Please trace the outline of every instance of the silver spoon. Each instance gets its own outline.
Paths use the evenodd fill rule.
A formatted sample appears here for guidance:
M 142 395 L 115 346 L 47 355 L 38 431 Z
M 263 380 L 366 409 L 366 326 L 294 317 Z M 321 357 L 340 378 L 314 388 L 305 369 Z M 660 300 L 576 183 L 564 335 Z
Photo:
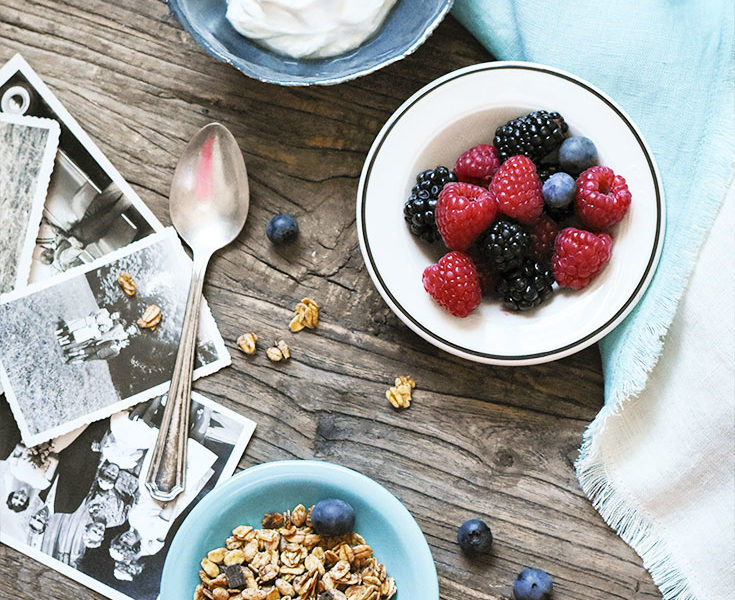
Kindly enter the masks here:
M 213 253 L 232 242 L 243 228 L 249 210 L 249 188 L 246 168 L 241 151 L 229 130 L 218 123 L 212 123 L 199 130 L 186 147 L 175 169 L 170 192 L 170 213 L 173 224 L 182 239 L 191 247 L 193 254 L 193 269 L 178 351 L 162 421 L 147 477 L 146 485 L 154 499 L 164 502 L 174 500 L 185 488 L 186 456 L 190 413 L 192 378 L 204 278 L 208 263 Z

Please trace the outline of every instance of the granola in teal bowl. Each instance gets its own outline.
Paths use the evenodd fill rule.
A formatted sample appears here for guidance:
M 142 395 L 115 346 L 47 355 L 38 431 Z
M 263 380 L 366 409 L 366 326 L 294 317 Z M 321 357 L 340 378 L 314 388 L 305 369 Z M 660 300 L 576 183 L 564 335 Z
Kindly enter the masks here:
M 207 495 L 190 513 L 175 536 L 164 566 L 161 588 L 161 600 L 184 600 L 195 598 L 197 587 L 204 581 L 212 582 L 219 577 L 222 584 L 204 585 L 209 595 L 199 591 L 199 597 L 216 600 L 278 600 L 293 589 L 308 593 L 292 597 L 318 597 L 316 592 L 333 584 L 336 591 L 343 591 L 351 585 L 372 587 L 378 595 L 373 600 L 393 598 L 397 600 L 439 600 L 437 573 L 429 547 L 417 523 L 399 500 L 378 483 L 355 471 L 330 463 L 315 461 L 283 461 L 263 464 L 243 471 Z M 327 498 L 339 498 L 353 507 L 355 516 L 354 534 L 338 539 L 308 539 L 307 508 Z M 241 569 L 230 569 L 229 576 L 243 576 L 238 588 L 226 588 L 227 566 L 238 565 Z M 289 521 L 282 521 L 285 510 Z

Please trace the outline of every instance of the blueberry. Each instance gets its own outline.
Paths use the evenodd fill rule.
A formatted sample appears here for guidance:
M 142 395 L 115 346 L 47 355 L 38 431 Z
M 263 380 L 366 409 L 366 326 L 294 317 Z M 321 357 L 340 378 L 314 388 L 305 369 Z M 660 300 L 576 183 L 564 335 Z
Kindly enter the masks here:
M 552 174 L 543 185 L 542 191 L 544 202 L 551 208 L 565 208 L 573 202 L 576 191 L 576 184 L 574 178 L 563 172 Z
M 338 499 L 327 499 L 321 501 L 314 506 L 311 515 L 312 526 L 315 532 L 319 535 L 330 537 L 345 535 L 353 530 L 355 519 L 354 509 L 347 503 Z
M 594 143 L 588 138 L 581 136 L 575 136 L 567 138 L 563 141 L 559 149 L 559 162 L 562 170 L 572 174 L 577 175 L 589 167 L 594 166 L 598 164 L 598 153 Z
M 298 235 L 299 229 L 298 221 L 288 214 L 278 214 L 270 219 L 266 227 L 266 234 L 270 241 L 275 244 L 281 244 L 290 242 Z
M 491 529 L 482 521 L 475 518 L 464 523 L 458 528 L 457 539 L 461 549 L 466 552 L 473 554 L 489 553 L 493 540 Z
M 532 568 L 527 568 L 519 573 L 513 585 L 513 596 L 515 600 L 550 600 L 553 586 L 551 577 L 543 570 Z

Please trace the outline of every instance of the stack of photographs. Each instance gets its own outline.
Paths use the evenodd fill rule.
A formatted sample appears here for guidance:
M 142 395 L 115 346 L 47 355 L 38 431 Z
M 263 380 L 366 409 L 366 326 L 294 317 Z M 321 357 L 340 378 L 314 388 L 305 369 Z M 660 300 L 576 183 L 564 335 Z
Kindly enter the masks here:
M 6 233 L 0 246 L 0 541 L 115 600 L 154 600 L 159 594 L 161 569 L 171 540 L 187 511 L 217 483 L 233 474 L 256 424 L 195 393 L 187 454 L 187 491 L 171 503 L 152 500 L 143 483 L 159 426 L 178 345 L 192 264 L 173 229 L 164 228 L 25 61 L 18 54 L 0 69 L 0 220 Z M 203 302 L 194 377 L 201 377 L 229 365 L 231 359 L 207 305 Z M 141 316 L 154 305 L 161 319 L 149 324 Z M 118 283 L 122 273 L 135 282 L 135 294 Z

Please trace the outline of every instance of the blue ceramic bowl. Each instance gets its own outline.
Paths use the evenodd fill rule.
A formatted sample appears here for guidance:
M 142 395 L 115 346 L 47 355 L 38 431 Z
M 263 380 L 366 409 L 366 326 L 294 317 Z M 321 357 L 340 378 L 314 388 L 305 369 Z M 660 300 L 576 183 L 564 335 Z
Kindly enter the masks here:
M 266 82 L 293 86 L 319 84 L 325 85 L 336 84 L 368 74 L 408 55 L 425 41 L 444 17 L 451 7 L 453 0 L 399 0 L 377 33 L 358 48 L 338 56 L 324 59 L 295 59 L 277 54 L 260 46 L 237 32 L 226 18 L 226 0 L 169 0 L 169 6 L 180 23 L 209 54 L 237 68 L 248 76 Z
M 316 461 L 282 461 L 264 464 L 245 470 L 211 492 L 193 509 L 176 534 L 166 559 L 161 584 L 161 600 L 185 600 L 191 598 L 199 579 L 200 562 L 210 549 L 221 547 L 235 526 L 243 524 L 258 526 L 264 514 L 292 508 L 300 503 L 309 506 L 325 498 L 335 497 L 347 501 L 354 507 L 356 515 L 355 530 L 364 537 L 380 561 L 385 564 L 389 575 L 395 578 L 398 591 L 395 600 L 439 600 L 437 573 L 429 547 L 417 523 L 399 500 L 379 484 L 358 472 L 329 463 Z

